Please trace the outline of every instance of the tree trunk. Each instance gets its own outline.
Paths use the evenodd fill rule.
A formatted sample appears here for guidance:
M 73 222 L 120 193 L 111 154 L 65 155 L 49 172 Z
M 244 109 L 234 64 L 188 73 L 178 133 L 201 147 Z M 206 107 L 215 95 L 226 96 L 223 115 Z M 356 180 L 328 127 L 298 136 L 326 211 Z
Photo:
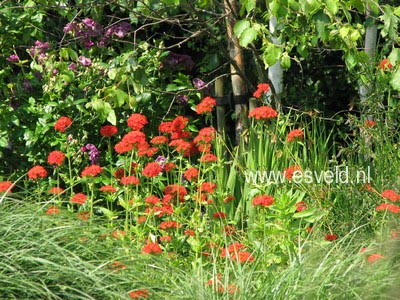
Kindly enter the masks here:
M 236 137 L 235 141 L 238 146 L 241 136 L 244 130 L 247 126 L 247 115 L 248 111 L 247 107 L 247 103 L 242 103 L 245 101 L 239 101 L 240 96 L 245 96 L 247 93 L 247 88 L 245 83 L 241 77 L 237 73 L 235 68 L 231 63 L 231 76 L 233 95 L 236 100 L 234 105 L 235 109 L 236 120 L 235 131 Z M 235 0 L 224 0 L 224 4 L 226 13 L 228 14 L 227 19 L 227 25 L 228 45 L 230 57 L 236 64 L 240 70 L 244 75 L 244 70 L 243 57 L 240 45 L 239 44 L 239 40 L 234 36 L 233 29 L 235 22 L 236 8 L 236 4 Z
M 283 70 L 279 59 L 273 66 L 269 67 L 268 72 L 268 77 L 272 84 L 274 93 L 274 98 L 277 110 L 281 110 L 281 104 L 283 89 Z M 271 16 L 269 22 L 269 26 L 270 32 L 272 36 L 272 42 L 276 45 L 281 45 L 281 41 L 278 36 L 277 31 L 278 24 L 276 16 Z

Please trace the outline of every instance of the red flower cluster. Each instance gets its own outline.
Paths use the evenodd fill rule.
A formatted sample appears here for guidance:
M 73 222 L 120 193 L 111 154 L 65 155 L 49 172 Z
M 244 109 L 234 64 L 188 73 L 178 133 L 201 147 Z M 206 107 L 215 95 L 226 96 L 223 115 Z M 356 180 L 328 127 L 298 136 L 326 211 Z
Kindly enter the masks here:
M 325 236 L 325 240 L 329 241 L 333 241 L 337 239 L 339 237 L 335 234 L 328 234 Z
M 274 200 L 272 196 L 266 195 L 261 195 L 254 197 L 252 201 L 252 205 L 255 206 L 261 206 L 266 207 L 271 206 L 274 202 Z
M 39 165 L 33 167 L 28 171 L 28 175 L 29 179 L 33 179 L 35 180 L 39 178 L 43 178 L 47 176 L 47 172 L 44 167 L 43 167 Z
M 301 170 L 300 166 L 296 165 L 291 165 L 293 166 L 289 166 L 286 170 L 285 168 L 284 174 L 287 179 L 290 180 L 292 179 L 293 175 L 296 171 L 301 171 Z
M 233 253 L 231 257 L 232 260 L 235 260 L 241 263 L 245 263 L 250 262 L 250 263 L 254 261 L 254 258 L 251 253 L 246 251 L 242 251 L 242 252 Z
M 3 192 L 5 192 L 9 190 L 10 193 L 11 191 L 11 190 L 14 186 L 14 184 L 10 181 L 2 181 L 4 182 L 0 182 L 0 193 Z
M 277 111 L 275 111 L 272 107 L 268 106 L 262 106 L 254 109 L 250 112 L 248 116 L 249 118 L 253 117 L 258 120 L 263 119 L 269 119 L 276 118 L 278 115 Z
M 296 205 L 296 211 L 299 212 L 307 209 L 307 207 L 305 203 L 305 202 L 300 201 L 302 202 L 298 202 L 294 205 Z
M 213 108 L 216 104 L 216 100 L 208 96 L 204 98 L 203 98 L 200 103 L 196 106 L 196 110 L 197 114 L 210 113 L 212 112 Z
M 295 129 L 289 132 L 286 140 L 289 142 L 290 142 L 296 139 L 296 138 L 301 139 L 303 139 L 304 135 L 304 132 L 300 129 Z
M 383 59 L 380 63 L 381 68 L 382 70 L 391 69 L 393 66 L 389 61 L 388 59 Z
M 369 255 L 367 259 L 369 263 L 372 263 L 378 260 L 383 258 L 383 256 L 381 254 L 377 253 Z
M 145 203 L 148 205 L 152 205 L 152 206 L 156 205 L 160 203 L 160 199 L 156 196 L 152 195 L 153 196 L 149 196 L 144 199 Z
M 389 201 L 395 202 L 399 200 L 400 200 L 400 194 L 399 194 L 395 191 L 390 189 L 388 190 L 384 190 L 381 194 L 381 196 L 385 198 L 391 200 Z
M 47 160 L 50 165 L 61 165 L 63 162 L 65 158 L 65 156 L 63 152 L 55 150 L 56 151 L 52 151 L 48 156 Z
M 229 254 L 230 256 L 232 253 L 239 252 L 242 248 L 246 247 L 244 245 L 238 242 L 235 242 L 230 245 L 230 246 L 226 248 L 222 248 L 221 251 L 220 257 L 225 257 Z
M 169 140 L 167 137 L 163 136 L 157 136 L 153 138 L 150 141 L 151 144 L 154 145 L 161 145 L 166 144 L 170 141 Z
M 254 97 L 258 99 L 259 98 L 261 97 L 263 93 L 267 93 L 268 92 L 270 88 L 269 84 L 263 83 L 261 83 L 257 85 L 257 89 L 253 94 Z
M 388 210 L 389 212 L 396 213 L 400 213 L 400 207 L 396 205 L 389 203 L 381 203 L 380 205 L 376 207 L 376 211 L 383 211 Z
M 127 121 L 127 125 L 135 131 L 139 131 L 147 124 L 148 124 L 147 118 L 143 115 L 138 113 L 134 113 L 129 117 Z
M 211 162 L 215 162 L 217 161 L 217 157 L 213 154 L 209 153 L 204 154 L 200 159 L 200 162 L 204 163 Z
M 116 230 L 112 232 L 111 235 L 113 238 L 118 239 L 123 239 L 123 238 L 126 234 L 126 232 L 122 230 Z
M 156 162 L 150 162 L 144 167 L 143 171 L 143 175 L 147 177 L 155 177 L 159 175 L 162 171 L 162 167 Z
M 116 126 L 110 125 L 106 125 L 100 128 L 100 132 L 101 136 L 106 137 L 110 137 L 117 134 L 118 132 L 118 130 Z
M 213 193 L 214 189 L 218 186 L 214 183 L 208 182 L 204 182 L 204 184 L 203 182 L 199 188 L 199 191 L 203 193 L 205 192 L 212 193 Z
M 162 250 L 158 243 L 148 243 L 147 244 L 143 246 L 142 251 L 143 254 L 157 254 L 162 253 Z
M 129 295 L 131 299 L 148 299 L 149 297 L 149 293 L 147 289 L 139 289 L 130 292 Z
M 85 167 L 85 168 L 81 173 L 81 177 L 94 177 L 101 173 L 103 171 L 101 167 L 98 165 L 92 165 Z
M 195 234 L 195 232 L 194 231 L 190 229 L 186 229 L 185 231 L 184 229 L 184 235 L 189 236 L 194 236 Z
M 70 118 L 63 116 L 64 117 L 60 117 L 56 122 L 54 126 L 55 130 L 62 132 L 65 132 L 66 128 L 67 128 L 72 124 L 72 120 Z
M 56 187 L 52 187 L 54 188 L 50 188 L 48 191 L 49 194 L 53 194 L 56 195 L 62 193 L 64 190 L 62 188 Z
M 146 141 L 146 137 L 144 133 L 140 131 L 132 131 L 124 135 L 120 142 L 115 145 L 114 148 L 116 152 L 120 154 L 131 151 L 134 147 L 140 151 L 146 151 L 149 149 L 149 145 Z
M 184 202 L 184 197 L 188 194 L 186 188 L 180 185 L 176 184 L 172 184 L 167 186 L 164 188 L 164 194 L 172 196 L 174 198 L 178 198 L 180 202 Z
M 229 203 L 229 202 L 234 200 L 236 198 L 232 195 L 230 195 L 226 197 L 223 201 L 225 203 Z
M 112 187 L 114 186 L 108 185 L 104 185 L 106 186 L 103 186 L 98 190 L 106 193 L 114 193 L 116 192 L 116 188 Z
M 161 222 L 159 226 L 161 228 L 159 229 L 165 230 L 169 229 L 178 228 L 180 227 L 180 224 L 176 223 L 178 222 L 172 221 L 163 221 L 165 222 Z
M 189 181 L 197 181 L 199 172 L 197 168 L 193 167 L 190 168 L 184 172 L 184 177 Z
M 366 120 L 365 122 L 365 126 L 369 128 L 371 128 L 376 125 L 376 122 L 373 120 Z
M 216 138 L 216 130 L 212 127 L 207 127 L 200 129 L 200 130 L 197 136 L 193 140 L 196 145 L 209 144 Z
M 227 216 L 227 214 L 223 212 L 219 211 L 220 212 L 217 212 L 213 214 L 213 218 L 218 219 L 225 219 Z
M 140 182 L 138 178 L 134 176 L 125 176 L 121 178 L 120 183 L 124 185 L 138 185 Z
M 59 207 L 55 206 L 53 206 L 49 207 L 46 211 L 47 216 L 48 215 L 61 213 L 60 212 L 60 211 Z
M 82 205 L 86 202 L 87 198 L 87 196 L 86 195 L 82 193 L 77 193 L 79 194 L 75 194 L 70 200 L 71 203 L 76 203 Z

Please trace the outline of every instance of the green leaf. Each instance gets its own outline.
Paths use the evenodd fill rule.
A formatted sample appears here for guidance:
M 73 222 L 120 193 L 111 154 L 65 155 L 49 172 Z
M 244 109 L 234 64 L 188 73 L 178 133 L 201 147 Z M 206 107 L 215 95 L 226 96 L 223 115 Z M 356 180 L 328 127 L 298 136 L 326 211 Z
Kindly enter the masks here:
M 124 105 L 128 100 L 129 96 L 126 92 L 119 89 L 116 89 L 114 92 L 115 97 L 116 97 L 115 101 L 114 101 L 117 107 L 120 107 Z
M 269 67 L 275 64 L 277 60 L 278 60 L 281 53 L 281 48 L 275 45 L 276 44 L 269 43 L 267 47 L 264 51 L 263 56 L 262 55 L 265 65 L 266 63 L 266 67 Z
M 281 64 L 282 68 L 287 70 L 288 69 L 290 68 L 291 64 L 291 60 L 289 54 L 286 52 L 285 51 L 282 55 L 281 60 Z
M 390 83 L 393 88 L 394 89 L 398 91 L 400 91 L 400 69 L 398 69 L 394 74 L 390 82 Z
M 393 64 L 391 65 L 396 65 L 400 60 L 400 49 L 398 48 L 393 48 L 393 49 L 388 57 L 389 62 Z
M 69 58 L 68 49 L 64 48 L 61 48 L 60 50 L 60 54 L 61 58 L 65 60 L 69 60 Z
M 251 43 L 257 38 L 258 32 L 253 28 L 248 28 L 243 31 L 239 40 L 239 42 L 242 47 L 246 47 Z
M 73 49 L 69 48 L 67 48 L 68 54 L 71 60 L 76 61 L 78 61 L 78 54 Z
M 245 6 L 247 13 L 250 13 L 256 6 L 256 0 L 247 0 Z
M 293 218 L 302 218 L 312 216 L 317 210 L 316 208 L 312 208 L 312 209 L 305 210 L 298 212 L 293 215 Z
M 338 4 L 336 0 L 326 0 L 326 5 L 329 11 L 332 15 L 336 15 L 336 14 L 338 11 Z
M 236 22 L 233 29 L 234 33 L 234 34 L 237 38 L 241 38 L 240 37 L 245 29 L 250 28 L 250 22 L 247 20 L 241 20 L 237 22 Z
M 115 126 L 116 124 L 116 115 L 114 110 L 113 109 L 108 113 L 107 120 L 109 122 L 111 122 L 109 123 Z

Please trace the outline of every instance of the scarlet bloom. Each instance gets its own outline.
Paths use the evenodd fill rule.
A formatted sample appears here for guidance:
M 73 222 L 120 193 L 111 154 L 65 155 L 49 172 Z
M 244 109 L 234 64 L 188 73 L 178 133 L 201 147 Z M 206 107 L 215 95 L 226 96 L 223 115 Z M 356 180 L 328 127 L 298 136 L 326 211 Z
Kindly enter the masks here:
M 184 235 L 189 236 L 194 236 L 195 234 L 195 232 L 194 231 L 190 229 L 186 229 L 184 232 Z
M 272 196 L 266 195 L 261 195 L 254 197 L 252 201 L 252 205 L 255 206 L 261 206 L 266 207 L 271 206 L 274 202 L 274 200 Z
M 305 202 L 297 202 L 296 205 L 296 211 L 299 212 L 307 209 Z
M 208 96 L 207 96 L 196 106 L 196 110 L 197 114 L 210 113 L 211 113 L 213 108 L 216 104 L 216 100 Z
M 205 127 L 200 130 L 197 136 L 193 140 L 196 145 L 207 144 L 211 143 L 215 138 L 216 136 L 216 130 L 212 127 Z
M 114 173 L 114 176 L 118 179 L 122 179 L 120 178 L 124 177 L 125 173 L 125 170 L 122 168 L 117 169 Z
M 244 251 L 243 252 L 239 252 L 233 253 L 231 257 L 233 259 L 231 260 L 236 260 L 241 263 L 245 263 L 250 262 L 250 263 L 254 261 L 254 257 L 252 256 L 250 252 Z
M 120 143 L 115 144 L 114 149 L 116 152 L 120 154 L 128 152 L 132 150 L 133 148 L 133 144 L 129 143 L 125 141 L 118 142 Z
M 72 120 L 68 117 L 62 116 L 64 117 L 60 117 L 56 122 L 54 126 L 55 130 L 62 132 L 65 132 L 66 128 L 67 128 L 72 124 Z
M 226 213 L 222 212 L 217 212 L 213 214 L 213 218 L 220 219 L 225 219 L 227 217 Z
M 369 263 L 372 263 L 384 257 L 381 254 L 377 253 L 375 254 L 373 254 L 369 255 L 367 259 Z
M 135 147 L 139 147 L 139 145 L 148 143 L 146 141 L 146 137 L 144 133 L 140 131 L 131 131 L 124 135 L 121 141 L 122 142 L 123 142 L 134 145 Z
M 159 145 L 166 144 L 170 141 L 169 140 L 167 137 L 163 136 L 157 136 L 153 138 L 150 141 L 150 143 L 154 145 Z
M 168 235 L 166 236 L 161 236 L 160 239 L 161 242 L 170 242 L 172 239 L 172 237 Z
M 270 88 L 269 84 L 263 83 L 261 83 L 257 85 L 257 89 L 253 94 L 254 97 L 258 99 L 259 98 L 261 97 L 263 93 L 267 93 L 268 92 Z
M 147 289 L 139 289 L 130 292 L 129 295 L 131 299 L 148 299 L 149 297 L 149 293 Z
M 116 192 L 116 188 L 112 187 L 114 186 L 108 185 L 104 185 L 106 186 L 103 186 L 98 190 L 106 193 L 114 193 Z
M 209 182 L 205 182 L 201 184 L 200 191 L 203 192 L 213 193 L 214 189 L 218 186 L 214 183 Z
M 76 203 L 82 205 L 86 202 L 87 198 L 87 196 L 86 195 L 82 193 L 77 193 L 79 194 L 75 194 L 70 200 L 71 203 Z
M 172 170 L 176 167 L 175 163 L 171 162 L 169 162 L 164 165 L 164 169 L 166 172 L 170 172 Z
M 46 212 L 47 215 L 56 214 L 60 213 L 60 209 L 56 206 L 52 206 L 48 208 Z
M 157 254 L 162 253 L 162 250 L 158 243 L 148 243 L 147 244 L 143 246 L 142 251 L 143 254 Z
M 127 121 L 127 125 L 135 131 L 139 131 L 147 124 L 148 124 L 147 118 L 143 115 L 138 113 L 134 113 L 129 117 Z
M 204 163 L 211 162 L 215 162 L 217 161 L 217 157 L 213 154 L 209 153 L 204 154 L 200 159 L 200 162 Z
M 232 195 L 230 195 L 226 197 L 223 201 L 225 203 L 229 203 L 229 202 L 234 200 L 236 198 Z
M 175 147 L 176 151 L 181 152 L 179 153 L 184 153 L 190 151 L 191 147 L 192 147 L 191 143 L 186 141 L 182 139 L 177 139 L 172 141 L 168 144 L 170 145 L 168 146 Z
M 397 194 L 394 190 L 388 189 L 390 190 L 384 190 L 381 194 L 381 196 L 387 199 L 388 199 L 393 202 L 400 200 L 400 194 Z
M 10 181 L 2 181 L 4 182 L 0 182 L 0 193 L 3 192 L 7 192 L 7 191 L 11 192 L 11 190 L 14 186 L 14 184 Z
M 50 188 L 48 191 L 49 194 L 53 194 L 56 195 L 62 193 L 64 190 L 62 188 L 56 187 L 52 187 L 54 188 Z
M 152 195 L 153 196 L 149 196 L 144 199 L 145 203 L 149 205 L 158 205 L 156 204 L 160 203 L 160 199 L 156 196 Z
M 373 120 L 366 120 L 365 123 L 366 127 L 372 128 L 372 127 L 376 125 L 376 122 Z
M 86 212 L 88 211 L 84 212 L 80 212 L 77 214 L 77 218 L 82 220 L 86 221 L 88 220 L 90 216 L 90 212 Z
M 276 118 L 278 115 L 277 111 L 275 111 L 272 107 L 268 106 L 261 106 L 254 109 L 249 113 L 248 117 L 251 118 L 253 117 L 258 120 L 263 119 L 269 119 Z
M 121 181 L 120 179 L 121 184 L 126 185 L 138 185 L 140 182 L 138 178 L 134 176 L 125 176 L 121 178 Z
M 284 171 L 284 173 L 285 177 L 289 180 L 291 180 L 293 176 L 293 174 L 297 171 L 301 171 L 301 170 L 300 166 L 294 165 L 290 166 Z
M 118 261 L 115 261 L 109 264 L 109 268 L 115 271 L 120 271 L 118 270 L 126 269 L 127 267 L 126 265 Z
M 187 192 L 186 188 L 180 185 L 174 184 L 173 184 L 166 186 L 164 189 L 164 194 L 169 195 L 171 195 L 172 197 L 176 197 L 181 201 L 179 202 L 184 202 L 184 198 L 187 194 Z
M 39 165 L 33 167 L 28 171 L 28 175 L 29 179 L 33 179 L 35 180 L 39 178 L 43 178 L 47 176 L 47 172 L 44 167 L 43 167 Z
M 110 137 L 118 133 L 118 130 L 116 126 L 110 125 L 105 125 L 100 128 L 100 132 L 101 136 L 106 137 Z
M 304 132 L 300 129 L 295 129 L 289 132 L 286 140 L 289 142 L 290 142 L 296 139 L 296 138 L 301 139 L 303 139 L 304 135 Z
M 337 239 L 339 237 L 335 234 L 328 234 L 325 236 L 325 240 L 329 241 L 333 241 Z
M 165 222 L 161 222 L 159 226 L 161 228 L 159 229 L 165 230 L 173 228 L 179 228 L 180 226 L 181 225 L 174 221 L 163 221 Z
M 389 212 L 396 213 L 400 213 L 400 207 L 396 205 L 388 203 L 383 203 L 376 207 L 376 211 L 383 211 L 388 210 Z
M 383 70 L 387 69 L 391 69 L 393 66 L 389 61 L 388 59 L 383 59 L 380 64 L 381 65 L 381 69 Z
M 50 165 L 61 165 L 63 162 L 65 158 L 65 156 L 63 152 L 55 150 L 56 151 L 52 151 L 48 156 L 48 158 L 47 160 Z
M 169 122 L 161 122 L 159 126 L 158 127 L 159 131 L 163 133 L 173 133 L 175 131 L 174 126 L 172 121 L 167 121 Z
M 81 177 L 94 177 L 101 173 L 103 171 L 101 167 L 98 165 L 91 165 L 91 166 L 84 167 L 86 168 L 81 172 Z
M 116 230 L 112 232 L 111 235 L 113 237 L 116 239 L 122 239 L 126 234 L 126 232 L 122 230 Z
M 197 181 L 199 172 L 197 168 L 193 167 L 190 168 L 184 172 L 184 177 L 189 181 Z
M 181 132 L 185 128 L 188 123 L 189 119 L 186 117 L 180 116 L 178 116 L 172 121 L 173 131 L 177 132 Z
M 144 167 L 143 171 L 143 175 L 147 177 L 155 177 L 159 175 L 162 171 L 162 167 L 156 162 L 150 162 Z

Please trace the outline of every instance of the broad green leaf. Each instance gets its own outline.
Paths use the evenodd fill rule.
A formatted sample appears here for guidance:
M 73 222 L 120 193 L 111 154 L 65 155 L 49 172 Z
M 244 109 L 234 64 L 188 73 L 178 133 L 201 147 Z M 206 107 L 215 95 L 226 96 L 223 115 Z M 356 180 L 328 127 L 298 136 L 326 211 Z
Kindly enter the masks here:
M 242 33 L 240 39 L 239 37 L 239 42 L 242 47 L 246 47 L 251 43 L 257 38 L 258 33 L 255 29 L 251 28 L 246 28 Z
M 247 12 L 250 13 L 256 6 L 256 0 L 247 0 L 245 6 Z
M 68 49 L 64 48 L 61 48 L 60 50 L 60 54 L 61 58 L 65 60 L 69 60 L 69 56 Z
M 400 49 L 398 48 L 394 48 L 391 52 L 389 56 L 388 57 L 389 62 L 393 64 L 391 65 L 396 65 L 400 60 Z
M 117 68 L 114 68 L 110 69 L 107 73 L 108 77 L 112 80 L 114 80 L 116 77 L 118 73 L 118 72 Z
M 393 88 L 394 89 L 398 91 L 400 91 L 400 69 L 398 69 L 393 75 L 392 79 L 391 79 L 390 83 Z
M 338 1 L 336 0 L 326 0 L 326 5 L 329 11 L 332 15 L 336 15 L 336 14 L 338 11 Z
M 237 22 L 236 22 L 233 29 L 234 33 L 237 38 L 240 38 L 241 35 L 245 29 L 250 28 L 250 22 L 247 20 L 241 20 Z
M 117 107 L 121 107 L 125 103 L 127 102 L 129 97 L 127 93 L 126 92 L 119 89 L 116 89 L 114 92 L 116 99 L 116 101 L 114 101 Z
M 291 60 L 289 54 L 286 52 L 285 51 L 282 55 L 281 60 L 281 64 L 282 68 L 287 70 L 288 69 L 290 68 L 291 64 Z
M 275 45 L 276 44 L 269 43 L 267 47 L 264 51 L 263 56 L 264 63 L 266 64 L 266 67 L 269 67 L 275 64 L 277 60 L 278 60 L 281 53 L 281 48 Z
M 67 48 L 68 54 L 71 60 L 76 61 L 78 61 L 78 54 L 73 49 L 69 48 Z
M 113 109 L 108 113 L 107 120 L 109 122 L 111 123 L 109 124 L 116 125 L 116 115 L 114 110 Z

